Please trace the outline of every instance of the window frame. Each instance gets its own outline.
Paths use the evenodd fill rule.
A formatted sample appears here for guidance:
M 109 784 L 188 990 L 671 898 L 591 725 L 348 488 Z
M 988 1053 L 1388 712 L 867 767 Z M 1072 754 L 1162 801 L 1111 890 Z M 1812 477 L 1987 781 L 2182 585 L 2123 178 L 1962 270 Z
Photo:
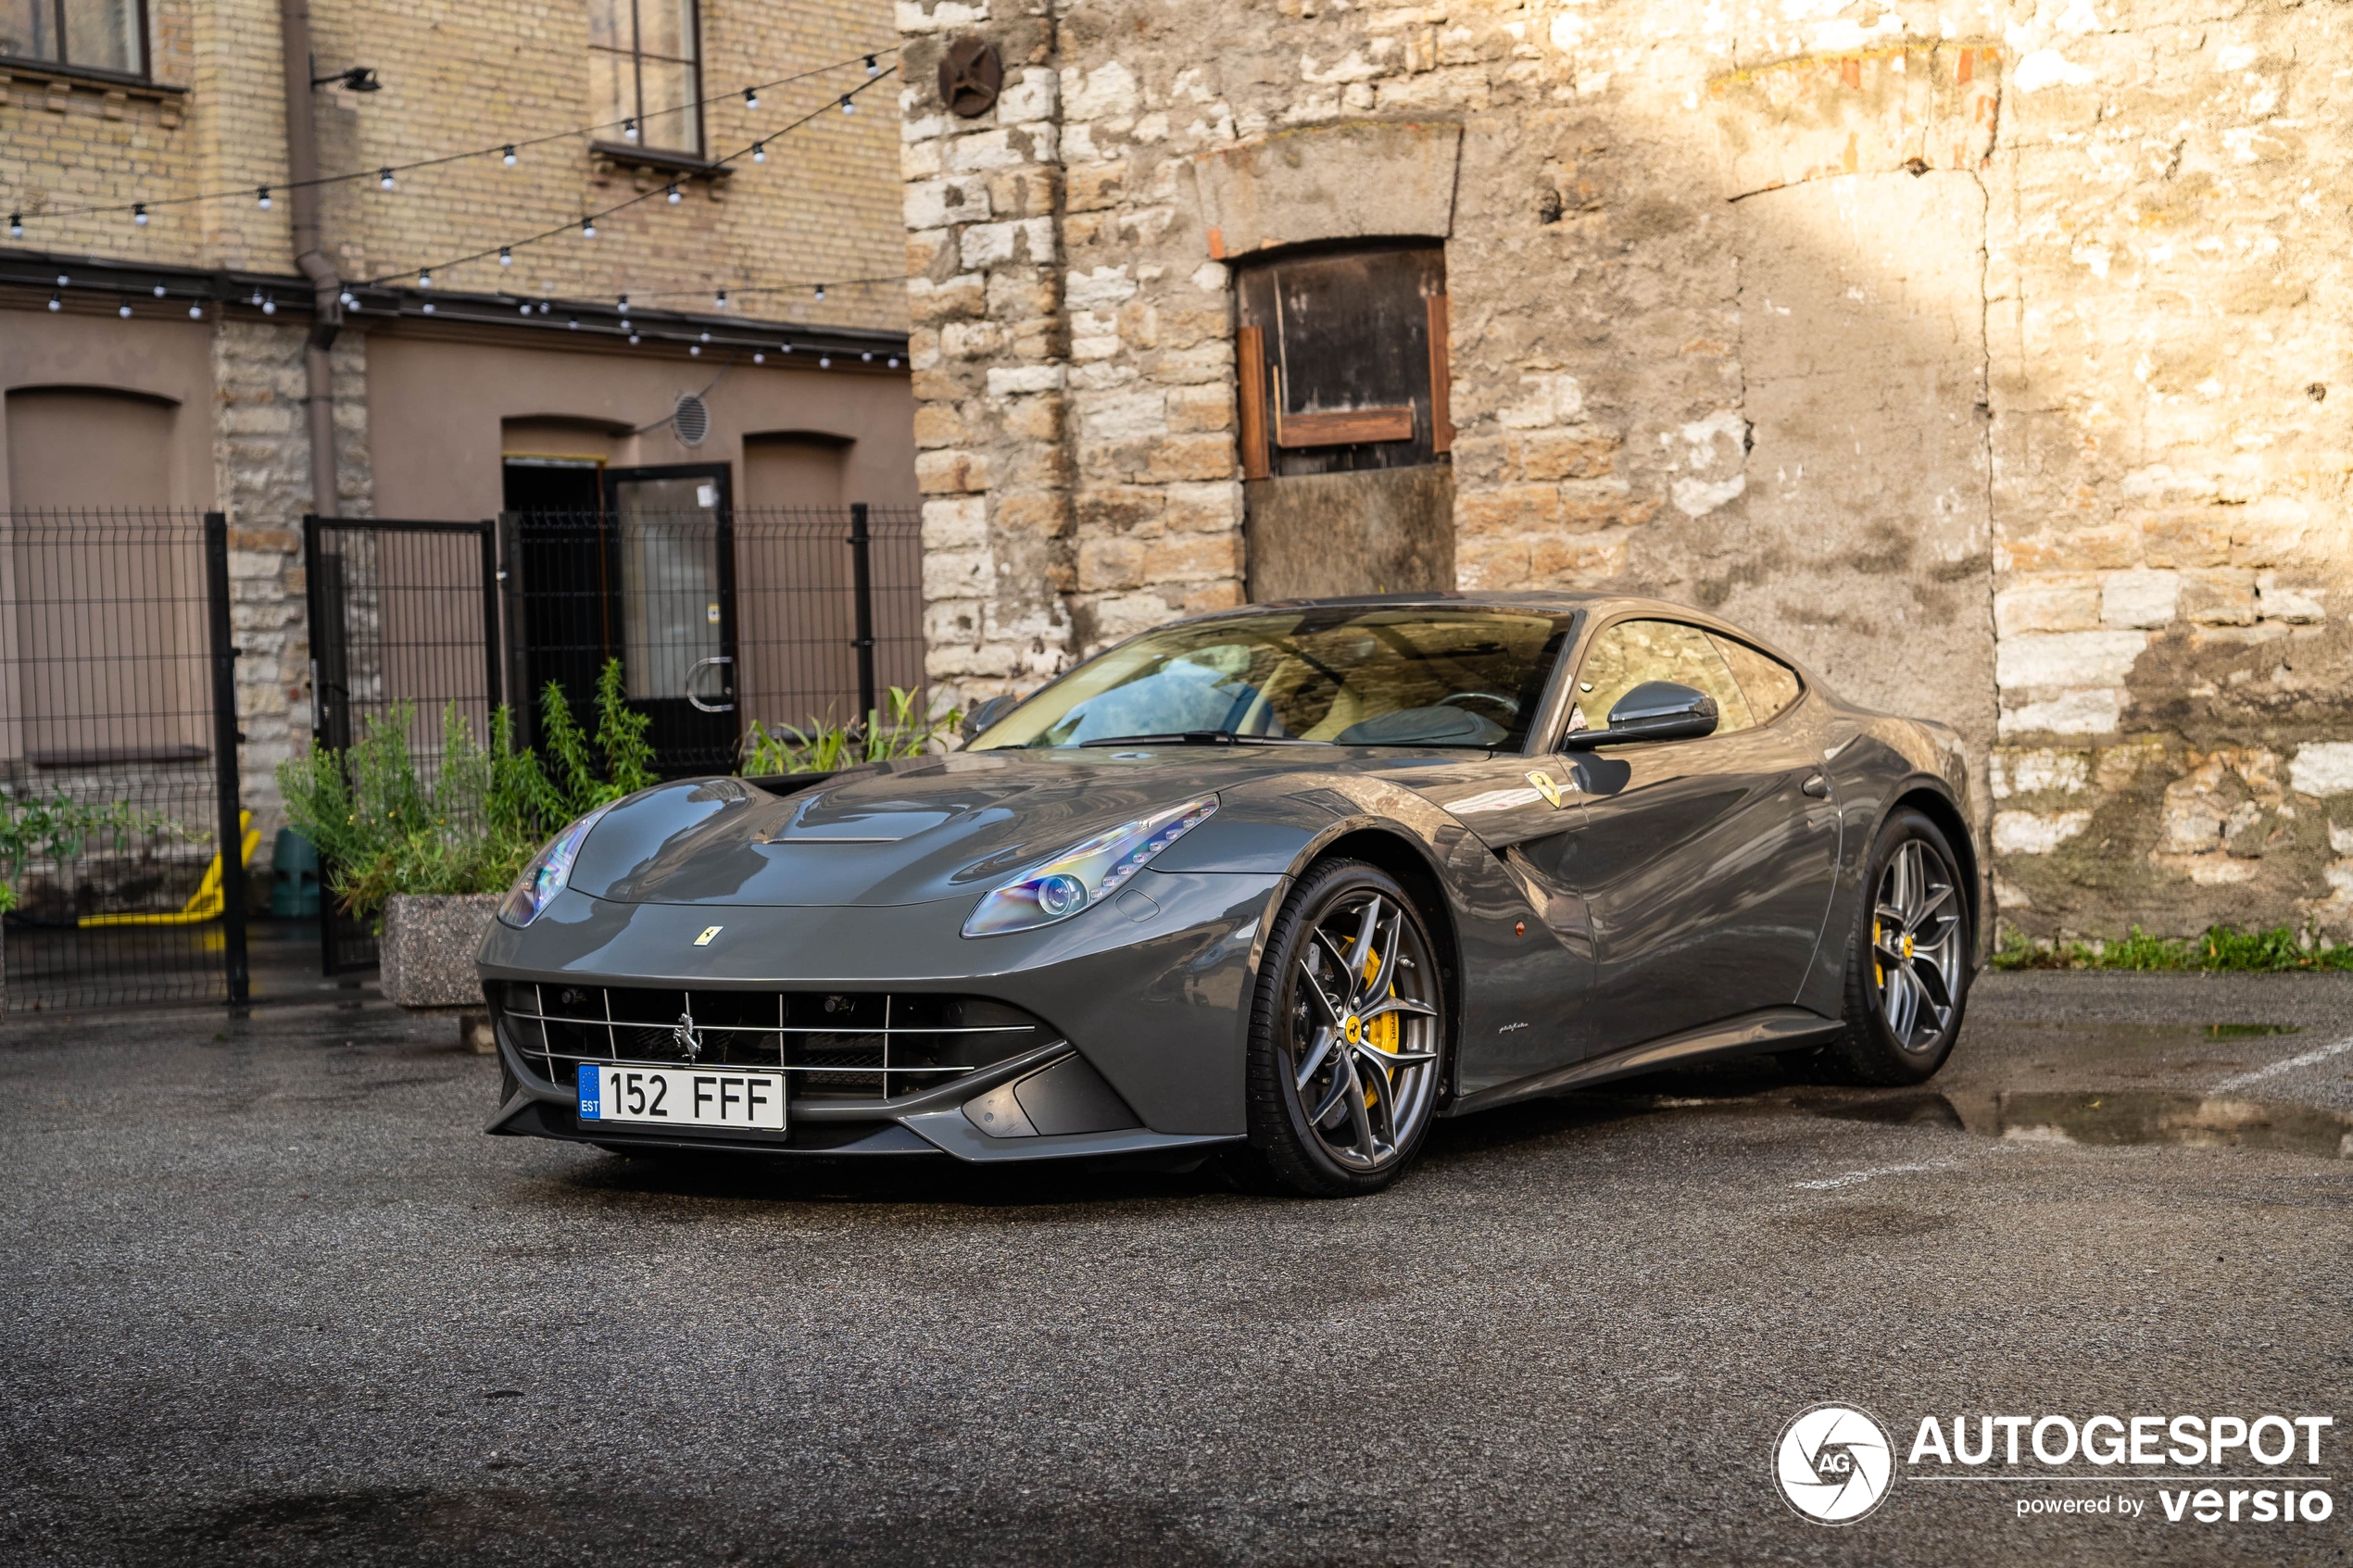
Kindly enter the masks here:
M 598 137 L 591 141 L 592 150 L 613 157 L 617 162 L 640 161 L 686 172 L 711 168 L 708 129 L 704 116 L 704 73 L 700 35 L 702 0 L 686 0 L 693 51 L 691 60 L 682 62 L 660 54 L 650 56 L 666 64 L 687 64 L 691 77 L 691 115 L 695 145 L 692 150 L 653 146 L 647 139 L 647 127 L 652 117 L 645 107 L 644 64 L 649 54 L 641 44 L 640 0 L 608 0 L 617 10 L 624 6 L 629 12 L 630 44 L 626 49 L 602 47 L 592 43 L 589 53 L 625 56 L 629 62 L 631 109 L 623 116 L 636 122 L 641 133 L 636 143 Z M 667 107 L 661 114 L 680 112 Z
M 1797 684 L 1797 696 L 1770 719 L 1756 721 L 1738 731 L 1713 733 L 1695 741 L 1713 741 L 1722 735 L 1761 733 L 1779 724 L 1805 706 L 1814 688 L 1801 668 L 1755 637 L 1676 607 L 1663 606 L 1655 608 L 1629 608 L 1602 618 L 1592 619 L 1577 639 L 1564 665 L 1558 710 L 1552 722 L 1548 754 L 1561 752 L 1567 737 L 1570 712 L 1577 700 L 1577 683 L 1587 657 L 1597 639 L 1617 626 L 1631 621 L 1664 621 L 1744 646 L 1787 671 Z M 1738 685 L 1738 676 L 1726 660 L 1727 675 Z
M 148 0 L 131 0 L 135 12 L 136 69 L 129 71 L 75 61 L 66 54 L 69 31 L 66 25 L 67 7 L 74 0 L 34 0 L 34 4 L 50 11 L 56 31 L 59 54 L 54 58 L 33 56 L 0 55 L 0 73 L 13 70 L 49 71 L 99 81 L 148 86 L 153 81 L 153 48 Z

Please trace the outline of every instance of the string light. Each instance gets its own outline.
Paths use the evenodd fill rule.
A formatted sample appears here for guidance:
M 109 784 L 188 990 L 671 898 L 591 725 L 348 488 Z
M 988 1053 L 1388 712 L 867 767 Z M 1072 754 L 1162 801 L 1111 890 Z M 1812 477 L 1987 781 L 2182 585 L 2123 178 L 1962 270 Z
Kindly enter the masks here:
M 888 358 L 887 362 L 887 368 L 895 370 L 899 367 L 900 362 L 898 358 L 894 356 Z
M 435 307 L 433 301 L 427 301 L 422 304 L 422 308 L 423 314 L 432 315 L 435 313 Z
M 874 357 L 872 351 L 866 351 L 862 354 L 862 360 L 865 362 L 871 362 Z
M 699 344 L 689 345 L 689 352 L 691 357 L 699 357 L 702 351 Z
M 261 307 L 262 312 L 268 316 L 274 316 L 276 309 L 273 295 L 265 295 Z
M 421 270 L 418 276 L 418 286 L 422 289 L 430 289 L 433 285 L 432 273 L 428 269 Z
M 12 239 L 19 239 L 23 237 L 24 230 L 21 214 L 12 213 L 9 219 L 9 234 Z
M 707 344 L 711 341 L 711 334 L 708 331 L 704 331 L 699 335 L 698 343 Z
M 265 184 L 257 188 L 257 201 L 258 208 L 265 211 L 272 209 L 272 199 L 270 187 Z
M 728 304 L 728 296 L 725 289 L 723 287 L 717 290 L 715 296 L 715 307 L 722 310 L 727 309 Z
M 675 206 L 680 204 L 683 198 L 679 186 L 674 182 L 668 184 L 666 192 L 666 199 L 669 205 Z
M 119 305 L 118 311 L 119 317 L 125 319 L 131 318 L 132 308 L 127 300 Z
M 204 307 L 201 301 L 195 301 L 189 304 L 188 316 L 193 320 L 202 320 L 204 315 Z
M 502 160 L 504 167 L 514 168 L 518 162 L 517 147 L 513 144 L 507 144 L 503 150 Z
M 593 218 L 584 217 L 581 227 L 584 238 L 592 240 L 597 237 L 597 230 Z
M 347 308 L 356 307 L 358 303 L 357 297 L 349 289 L 344 289 L 339 295 L 339 304 Z
M 633 118 L 624 119 L 623 130 L 623 139 L 634 144 L 638 139 L 638 132 L 635 119 Z
M 548 314 L 550 307 L 547 300 L 542 299 L 537 304 L 537 313 L 541 315 Z
M 146 226 L 149 220 L 145 203 L 133 203 L 132 216 L 134 224 L 142 227 Z
M 525 301 L 519 306 L 519 314 L 528 318 L 532 313 L 533 307 L 531 302 Z
M 618 296 L 617 305 L 619 311 L 625 317 L 629 308 L 629 295 L 624 293 Z
M 824 284 L 821 282 L 815 285 L 814 296 L 817 301 L 822 302 L 826 299 L 826 289 Z
M 638 333 L 633 331 L 629 334 L 627 340 L 633 345 L 637 345 L 640 341 L 640 337 Z
M 864 66 L 867 75 L 871 78 L 876 75 L 879 70 L 876 55 L 870 55 L 864 56 Z
M 397 186 L 392 168 L 386 167 L 380 169 L 378 177 L 380 187 L 386 192 L 394 191 Z
M 576 318 L 569 318 L 567 324 L 569 330 L 577 331 L 580 325 L 579 321 Z
M 158 283 L 154 286 L 152 291 L 154 297 L 160 299 L 166 297 L 167 290 L 164 284 Z
M 754 365 L 763 365 L 766 357 L 764 352 L 756 350 L 753 354 L 752 358 Z
M 830 369 L 831 363 L 830 356 L 820 356 L 819 366 L 821 370 Z
M 58 312 L 62 310 L 62 301 L 59 295 L 53 293 L 48 304 L 48 309 L 53 312 Z
M 752 161 L 756 164 L 762 164 L 766 161 L 765 142 L 755 143 L 751 153 Z
M 498 264 L 503 268 L 511 267 L 512 263 L 511 250 L 509 246 L 501 245 L 498 256 Z
M 842 113 L 846 115 L 855 114 L 855 105 L 852 96 L 846 94 L 841 97 L 839 106 Z
M 757 87 L 749 87 L 745 90 L 744 96 L 747 110 L 755 111 L 761 107 Z

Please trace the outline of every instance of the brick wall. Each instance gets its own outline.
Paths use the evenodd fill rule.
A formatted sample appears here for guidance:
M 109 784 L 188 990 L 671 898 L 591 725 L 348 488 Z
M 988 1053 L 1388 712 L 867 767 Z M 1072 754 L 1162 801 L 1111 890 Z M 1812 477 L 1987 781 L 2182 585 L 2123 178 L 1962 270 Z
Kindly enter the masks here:
M 1760 6 L 1218 0 L 1181 8 L 1128 0 L 906 0 L 903 175 L 926 491 L 932 674 L 974 695 L 1025 686 L 1126 631 L 1239 596 L 1244 528 L 1232 433 L 1231 289 L 1201 196 L 1202 161 L 1246 146 L 1312 165 L 1320 131 L 1359 120 L 1462 126 L 1449 232 L 1458 579 L 1465 587 L 1591 586 L 1649 592 L 1706 606 L 1778 639 L 1855 697 L 1957 724 L 1983 767 L 2002 920 L 2033 937 L 2295 920 L 2353 930 L 2353 709 L 2348 709 L 2347 479 L 2353 455 L 2344 232 L 2347 16 L 2341 8 L 2253 6 L 2219 20 L 2186 5 Z M 943 114 L 929 71 L 948 38 L 967 31 L 999 44 L 1009 87 L 995 113 L 967 121 Z M 1353 194 L 1378 235 L 1387 192 L 1368 182 Z

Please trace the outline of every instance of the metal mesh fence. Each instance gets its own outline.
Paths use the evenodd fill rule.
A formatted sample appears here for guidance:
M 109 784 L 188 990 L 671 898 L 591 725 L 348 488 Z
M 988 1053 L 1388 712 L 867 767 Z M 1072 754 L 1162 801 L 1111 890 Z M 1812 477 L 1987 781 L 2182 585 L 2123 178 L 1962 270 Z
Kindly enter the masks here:
M 497 646 L 498 617 L 495 523 L 309 518 L 304 523 L 313 659 L 314 744 L 340 750 L 407 705 L 407 741 L 421 780 L 430 783 L 436 773 L 446 712 L 454 708 L 477 740 L 487 741 L 492 712 L 502 699 L 503 663 Z M 329 975 L 376 961 L 375 941 L 364 925 L 335 907 L 330 895 L 322 909 L 322 966 Z
M 241 823 L 227 862 L 220 854 L 223 784 L 234 800 L 234 758 L 219 756 L 216 702 L 227 632 L 225 523 L 196 512 L 19 511 L 0 514 L 0 875 L 16 901 L 5 925 L 6 1010 L 16 1012 L 241 995 L 244 984 L 243 866 L 252 848 Z

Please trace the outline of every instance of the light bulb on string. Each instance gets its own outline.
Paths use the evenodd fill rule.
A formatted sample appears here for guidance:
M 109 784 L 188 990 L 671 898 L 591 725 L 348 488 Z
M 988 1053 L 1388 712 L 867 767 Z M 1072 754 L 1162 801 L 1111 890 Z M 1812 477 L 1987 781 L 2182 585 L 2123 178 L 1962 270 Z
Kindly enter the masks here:
M 379 182 L 381 189 L 388 192 L 394 191 L 396 187 L 394 172 L 389 167 L 379 169 Z
M 852 97 L 845 93 L 840 101 L 840 109 L 846 115 L 855 114 L 855 106 Z
M 435 304 L 429 300 L 422 303 L 422 309 L 423 314 L 432 315 L 435 313 Z
M 420 270 L 418 281 L 418 286 L 422 289 L 429 289 L 434 285 L 430 269 Z
M 691 357 L 699 357 L 702 351 L 700 344 L 693 344 L 688 346 Z
M 900 362 L 897 357 L 893 356 L 888 358 L 887 362 L 887 368 L 894 370 L 898 368 Z
M 752 161 L 756 164 L 762 164 L 766 161 L 765 142 L 754 143 L 751 155 Z
M 757 87 L 749 87 L 745 90 L 744 97 L 747 110 L 757 111 L 761 106 Z
M 530 302 L 526 301 L 521 304 L 519 307 L 519 314 L 527 318 L 532 314 L 533 307 Z
M 634 331 L 629 333 L 627 341 L 634 345 L 639 344 L 640 340 L 640 335 Z
M 715 295 L 715 308 L 723 310 L 728 308 L 728 297 L 726 290 L 723 287 L 717 290 Z
M 831 363 L 830 356 L 820 356 L 819 366 L 821 370 L 830 369 Z
M 270 316 L 274 316 L 276 309 L 273 295 L 265 295 L 260 308 L 264 314 Z
M 580 325 L 579 321 L 576 317 L 568 319 L 567 324 L 568 330 L 577 331 Z
M 699 334 L 699 343 L 708 344 L 711 340 L 711 334 L 707 330 Z
M 271 210 L 273 204 L 270 187 L 265 184 L 257 188 L 257 201 L 258 208 L 265 211 Z
M 676 182 L 672 182 L 667 186 L 666 198 L 669 205 L 675 206 L 680 204 L 683 199 L 682 192 Z
M 158 283 L 153 286 L 152 293 L 155 297 L 160 299 L 166 297 L 167 290 L 164 284 Z
M 147 225 L 149 220 L 145 203 L 134 203 L 132 210 L 133 221 L 135 225 L 143 227 Z
M 498 264 L 503 268 L 512 266 L 511 247 L 501 245 L 498 255 Z
M 820 283 L 815 286 L 814 296 L 817 301 L 823 302 L 826 297 L 826 288 L 824 284 Z
M 871 362 L 874 357 L 871 351 L 866 351 L 862 354 L 862 360 L 864 362 Z
M 583 238 L 592 240 L 597 237 L 597 231 L 593 218 L 585 218 L 581 223 Z
M 864 66 L 867 74 L 870 78 L 878 74 L 879 69 L 876 56 L 869 55 L 864 57 Z
M 512 144 L 507 144 L 503 150 L 502 162 L 505 167 L 511 168 L 516 166 L 518 162 L 517 148 Z
M 190 304 L 188 310 L 189 317 L 193 320 L 202 320 L 204 314 L 204 307 L 201 301 L 195 301 Z
M 764 351 L 755 350 L 752 356 L 754 365 L 763 365 L 766 358 Z
M 547 301 L 543 299 L 537 302 L 537 312 L 542 316 L 549 313 L 550 307 Z
M 62 303 L 61 296 L 54 292 L 48 302 L 47 308 L 53 312 L 58 312 L 62 310 Z
M 129 319 L 132 314 L 132 307 L 128 301 L 123 301 L 119 305 L 118 311 L 119 318 Z
M 344 289 L 339 295 L 339 304 L 347 308 L 355 307 L 358 302 L 357 296 L 348 289 Z
M 634 144 L 638 140 L 638 132 L 635 119 L 624 119 L 623 130 L 623 139 L 628 142 Z
M 9 219 L 9 234 L 12 239 L 22 239 L 24 232 L 24 228 L 21 214 L 12 213 Z

